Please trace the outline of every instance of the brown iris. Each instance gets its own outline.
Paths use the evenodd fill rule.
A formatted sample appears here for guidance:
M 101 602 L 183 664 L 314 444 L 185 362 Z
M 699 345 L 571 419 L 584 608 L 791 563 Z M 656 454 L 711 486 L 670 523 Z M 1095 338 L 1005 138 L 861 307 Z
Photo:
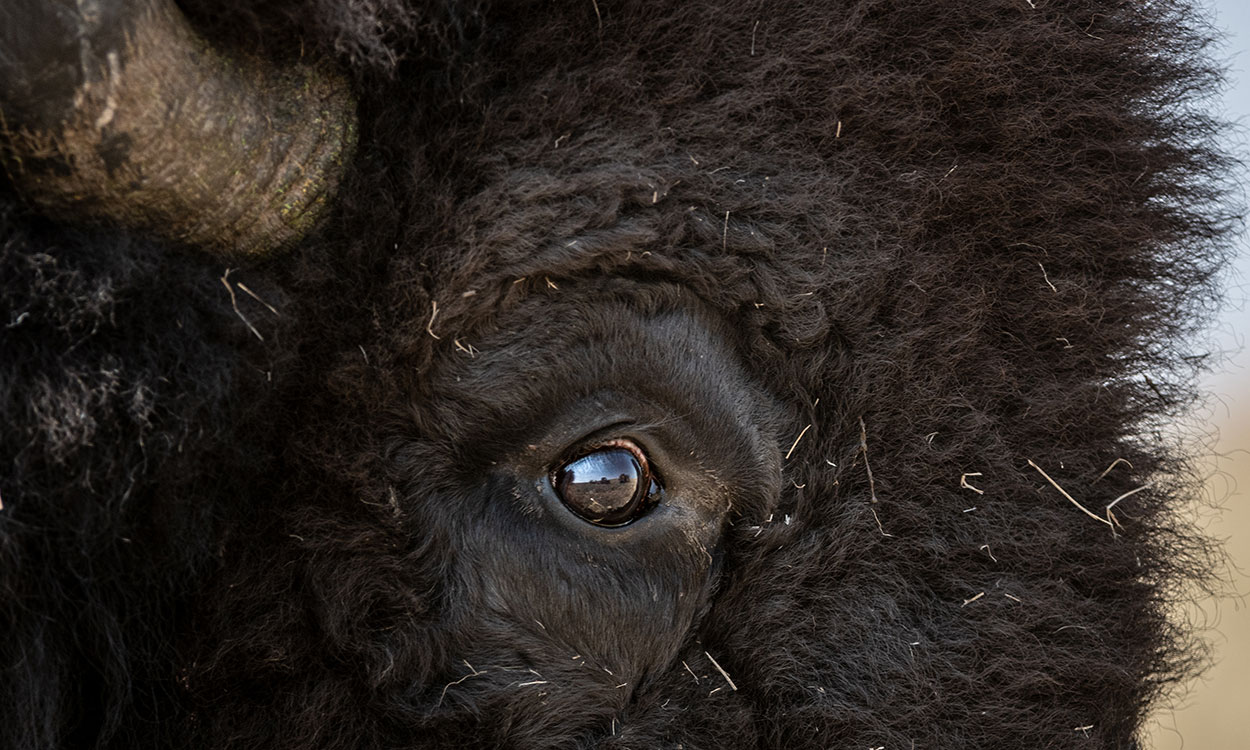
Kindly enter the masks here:
M 630 440 L 619 439 L 610 441 L 560 466 L 552 475 L 553 485 L 561 501 L 573 512 L 590 523 L 605 526 L 617 526 L 630 523 L 651 508 L 658 500 L 659 486 L 651 472 L 645 454 Z

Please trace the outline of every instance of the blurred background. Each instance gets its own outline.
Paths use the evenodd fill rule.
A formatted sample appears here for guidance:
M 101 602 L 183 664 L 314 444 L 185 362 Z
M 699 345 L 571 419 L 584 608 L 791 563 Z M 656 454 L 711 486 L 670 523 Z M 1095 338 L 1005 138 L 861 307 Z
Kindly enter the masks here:
M 1176 695 L 1174 707 L 1158 709 L 1147 727 L 1155 750 L 1250 748 L 1250 574 L 1250 428 L 1250 304 L 1250 243 L 1244 235 L 1239 242 L 1239 258 L 1226 281 L 1229 297 L 1212 336 L 1214 346 L 1228 353 L 1224 363 L 1205 379 L 1204 389 L 1212 395 L 1209 406 L 1195 417 L 1195 426 L 1218 431 L 1209 465 L 1208 499 L 1223 509 L 1203 514 L 1208 531 L 1225 540 L 1232 562 L 1225 575 L 1231 596 L 1202 601 L 1190 614 L 1207 627 L 1215 648 L 1215 664 L 1207 674 Z M 1206 5 L 1213 26 L 1224 34 L 1223 45 L 1217 54 L 1228 68 L 1229 85 L 1222 102 L 1215 105 L 1243 129 L 1250 129 L 1250 0 L 1198 0 Z M 1250 151 L 1245 134 L 1235 134 L 1237 157 L 1250 163 Z

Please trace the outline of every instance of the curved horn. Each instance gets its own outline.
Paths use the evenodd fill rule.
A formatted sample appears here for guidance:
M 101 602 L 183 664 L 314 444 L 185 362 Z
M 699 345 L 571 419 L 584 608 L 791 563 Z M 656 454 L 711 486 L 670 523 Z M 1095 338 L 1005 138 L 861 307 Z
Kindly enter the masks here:
M 170 0 L 6 0 L 0 12 L 0 160 L 16 188 L 52 216 L 73 220 L 88 218 L 149 230 L 175 241 L 198 245 L 219 253 L 258 255 L 289 245 L 302 237 L 329 203 L 355 142 L 355 107 L 345 81 L 327 68 L 302 62 L 279 68 L 255 58 L 223 55 L 198 36 Z

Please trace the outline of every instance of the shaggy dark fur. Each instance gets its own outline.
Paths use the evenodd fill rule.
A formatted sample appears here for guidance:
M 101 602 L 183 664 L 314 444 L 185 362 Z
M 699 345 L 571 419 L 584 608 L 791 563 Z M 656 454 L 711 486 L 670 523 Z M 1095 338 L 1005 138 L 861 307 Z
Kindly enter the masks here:
M 0 220 L 0 395 L 4 468 L 0 476 L 0 744 L 7 748 L 92 747 L 1131 748 L 1147 708 L 1203 659 L 1202 643 L 1168 616 L 1183 587 L 1206 576 L 1213 552 L 1177 515 L 1195 487 L 1184 455 L 1157 428 L 1193 403 L 1187 338 L 1213 303 L 1212 281 L 1230 236 L 1217 127 L 1200 106 L 1219 81 L 1206 56 L 1207 32 L 1184 1 L 1017 0 L 680 3 L 338 0 L 192 3 L 186 9 L 213 38 L 282 57 L 303 51 L 334 56 L 355 77 L 362 144 L 334 213 L 295 254 L 240 271 L 106 228 L 50 227 L 6 188 Z M 668 483 L 666 503 L 632 527 L 601 530 L 570 517 L 534 482 L 585 436 L 609 432 L 642 441 Z M 1115 529 L 1065 500 L 1030 460 L 1099 517 L 1114 498 L 1151 482 L 1115 506 Z

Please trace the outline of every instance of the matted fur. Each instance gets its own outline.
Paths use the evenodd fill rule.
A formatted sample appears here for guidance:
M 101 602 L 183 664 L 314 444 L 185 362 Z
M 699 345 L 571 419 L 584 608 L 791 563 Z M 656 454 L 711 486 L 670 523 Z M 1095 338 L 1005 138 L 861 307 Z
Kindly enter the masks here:
M 538 3 L 284 2 L 188 8 L 221 42 L 335 56 L 356 77 L 362 145 L 334 214 L 294 255 L 238 272 L 107 229 L 48 227 L 4 192 L 0 399 L 4 409 L 0 526 L 0 741 L 7 747 L 1030 747 L 1131 747 L 1150 704 L 1203 661 L 1203 644 L 1168 616 L 1183 588 L 1206 579 L 1213 551 L 1177 514 L 1197 490 L 1185 456 L 1158 428 L 1193 404 L 1191 335 L 1210 307 L 1230 231 L 1218 126 L 1201 107 L 1217 85 L 1204 26 L 1185 1 L 1040 0 L 655 3 L 582 0 Z M 541 628 L 491 612 L 454 572 L 472 568 L 450 498 L 490 450 L 474 443 L 497 415 L 537 408 L 525 386 L 455 385 L 494 362 L 514 364 L 569 330 L 645 329 L 670 314 L 688 315 L 747 376 L 783 464 L 769 498 L 741 503 L 720 538 L 705 601 L 675 652 L 623 691 L 574 669 Z M 1065 500 L 1030 460 L 1100 517 L 1112 499 L 1151 483 L 1115 506 L 1115 530 Z M 537 692 L 505 668 L 532 669 L 551 687 Z M 235 291 L 238 278 L 279 312 Z

